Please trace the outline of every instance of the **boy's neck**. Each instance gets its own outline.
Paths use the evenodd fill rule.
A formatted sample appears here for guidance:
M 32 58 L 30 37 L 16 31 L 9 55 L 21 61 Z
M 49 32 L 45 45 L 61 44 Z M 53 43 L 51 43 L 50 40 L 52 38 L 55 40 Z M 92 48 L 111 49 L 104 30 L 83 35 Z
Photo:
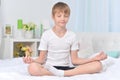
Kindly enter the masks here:
M 54 26 L 53 29 L 54 32 L 57 33 L 64 33 L 68 30 L 64 27 L 58 27 Z

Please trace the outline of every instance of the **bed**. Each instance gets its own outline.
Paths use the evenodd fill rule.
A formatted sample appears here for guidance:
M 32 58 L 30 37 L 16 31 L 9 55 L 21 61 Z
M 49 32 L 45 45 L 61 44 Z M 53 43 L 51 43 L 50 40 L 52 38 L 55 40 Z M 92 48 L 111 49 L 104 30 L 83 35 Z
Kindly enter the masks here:
M 27 68 L 28 64 L 24 64 L 22 60 L 22 58 L 19 58 L 5 59 L 4 60 L 0 59 L 0 80 L 120 80 L 120 57 L 109 56 L 105 61 L 102 61 L 104 68 L 100 73 L 90 74 L 78 75 L 69 77 L 65 77 L 49 76 L 32 76 L 28 74 Z M 119 33 L 87 33 L 77 33 L 80 44 L 80 50 L 78 54 L 81 57 L 85 57 L 83 58 L 90 57 L 90 56 L 95 54 L 92 54 L 98 52 L 102 50 L 106 52 L 114 52 L 114 53 L 111 54 L 116 54 L 115 52 L 120 52 L 120 40 Z
M 107 65 L 107 69 L 106 69 L 99 73 L 91 74 L 78 75 L 70 77 L 65 77 L 49 76 L 33 76 L 29 75 L 28 70 L 27 72 L 27 68 L 28 64 L 24 64 L 22 60 L 22 58 L 17 58 L 2 60 L 0 60 L 0 80 L 120 80 L 120 58 L 113 58 L 109 57 L 107 62 L 106 61 Z M 110 63 L 107 63 L 108 61 Z

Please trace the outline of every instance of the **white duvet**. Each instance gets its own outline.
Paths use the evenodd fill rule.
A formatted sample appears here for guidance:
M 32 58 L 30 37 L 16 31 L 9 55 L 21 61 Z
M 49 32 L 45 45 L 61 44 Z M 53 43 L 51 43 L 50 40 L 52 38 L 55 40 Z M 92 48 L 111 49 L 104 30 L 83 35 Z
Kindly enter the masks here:
M 90 74 L 78 75 L 70 77 L 65 77 L 49 76 L 30 76 L 27 70 L 27 68 L 28 64 L 24 64 L 22 60 L 22 58 L 16 58 L 12 59 L 0 60 L 0 80 L 120 80 L 120 58 L 116 59 L 108 57 L 110 58 L 104 62 L 104 66 L 106 67 L 106 70 L 105 70 L 100 73 Z

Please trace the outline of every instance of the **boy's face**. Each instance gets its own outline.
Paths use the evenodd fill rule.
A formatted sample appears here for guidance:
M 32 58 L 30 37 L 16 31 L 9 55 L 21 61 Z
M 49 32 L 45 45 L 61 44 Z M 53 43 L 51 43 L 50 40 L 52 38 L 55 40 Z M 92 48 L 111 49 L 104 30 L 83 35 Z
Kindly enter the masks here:
M 65 27 L 69 19 L 69 15 L 62 12 L 56 12 L 54 16 L 53 17 L 54 23 L 55 21 L 55 26 L 64 27 Z

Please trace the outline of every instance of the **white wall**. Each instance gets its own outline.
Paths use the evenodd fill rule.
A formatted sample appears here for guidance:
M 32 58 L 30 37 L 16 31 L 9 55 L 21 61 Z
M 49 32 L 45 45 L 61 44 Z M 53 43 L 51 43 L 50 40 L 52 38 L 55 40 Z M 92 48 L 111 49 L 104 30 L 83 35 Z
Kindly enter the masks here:
M 30 22 L 30 21 L 34 22 L 38 25 L 40 25 L 41 21 L 45 19 L 49 21 L 50 17 L 51 8 L 50 10 L 51 6 L 52 8 L 52 3 L 49 1 L 51 0 L 41 0 L 43 1 L 39 0 L 2 0 L 2 6 L 1 4 L 2 10 L 2 25 L 5 26 L 5 24 L 11 24 L 14 28 L 14 34 L 17 33 L 17 28 L 16 30 L 17 26 L 17 21 L 18 19 L 22 19 L 24 23 Z M 50 2 L 51 4 L 49 4 Z
M 31 21 L 35 21 L 36 23 L 40 23 L 41 20 L 46 18 L 48 19 L 50 15 L 50 10 L 51 12 L 50 7 L 53 5 L 48 3 L 50 3 L 50 1 L 48 0 L 41 0 L 43 1 L 39 0 L 2 0 L 2 13 L 4 25 L 5 23 L 12 24 L 16 24 L 17 19 L 23 19 L 25 23 L 26 22 Z

